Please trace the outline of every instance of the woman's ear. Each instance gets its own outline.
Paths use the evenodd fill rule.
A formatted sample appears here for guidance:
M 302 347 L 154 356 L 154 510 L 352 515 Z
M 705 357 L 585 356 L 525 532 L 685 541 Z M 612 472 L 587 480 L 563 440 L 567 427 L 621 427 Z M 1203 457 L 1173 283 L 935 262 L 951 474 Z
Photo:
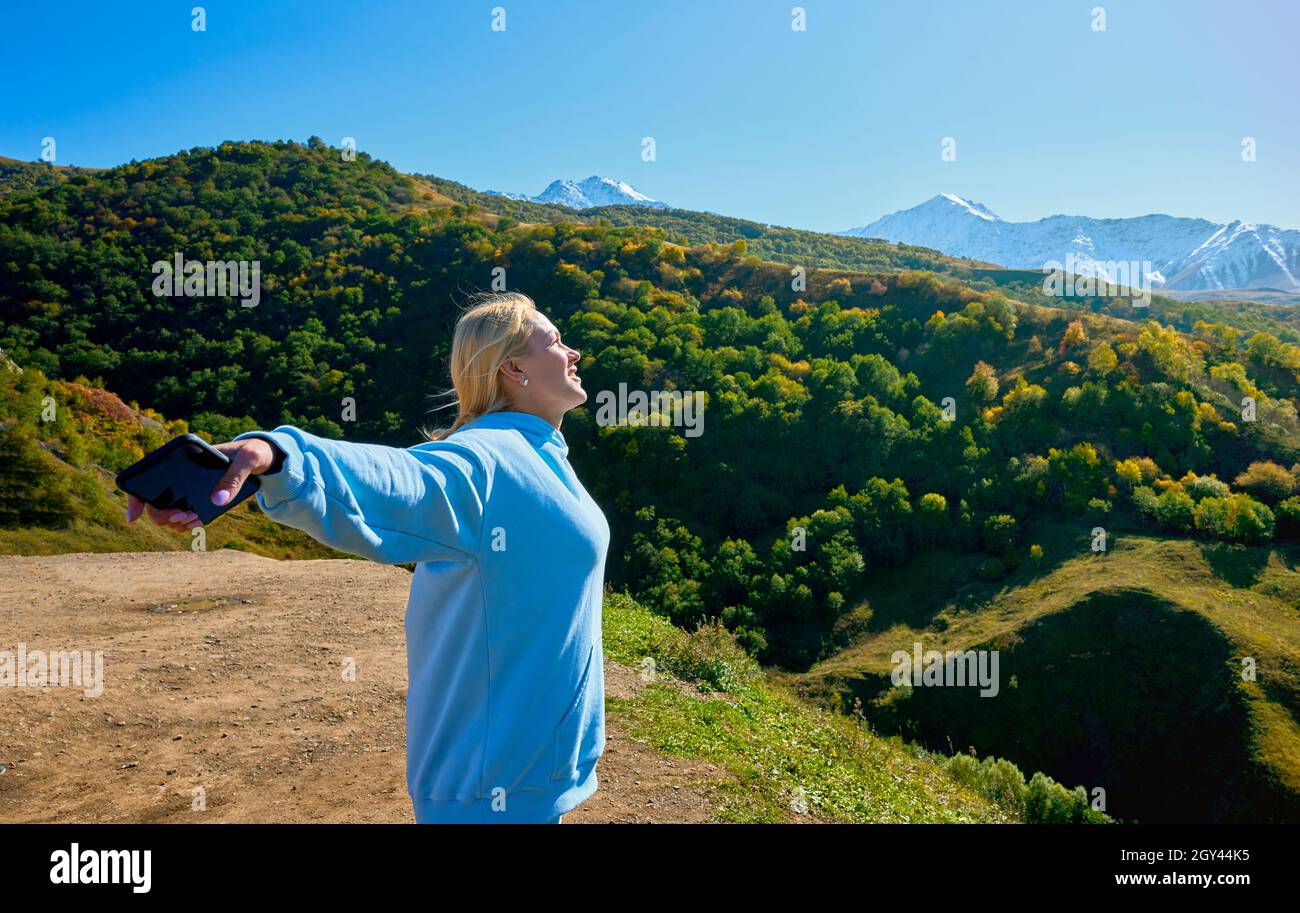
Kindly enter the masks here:
M 512 359 L 508 359 L 500 365 L 500 370 L 507 380 L 516 384 L 523 385 L 527 385 L 527 378 L 524 372 L 517 362 Z

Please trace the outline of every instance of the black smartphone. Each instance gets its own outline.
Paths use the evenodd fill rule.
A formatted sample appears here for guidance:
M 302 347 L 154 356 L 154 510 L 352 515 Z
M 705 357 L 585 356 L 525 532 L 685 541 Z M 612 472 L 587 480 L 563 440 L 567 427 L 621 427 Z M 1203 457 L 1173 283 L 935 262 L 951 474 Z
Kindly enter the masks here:
M 157 508 L 166 510 L 193 511 L 205 525 L 250 496 L 260 488 L 260 478 L 251 474 L 234 498 L 223 507 L 211 503 L 211 492 L 230 465 L 231 459 L 194 434 L 186 434 L 175 438 L 118 473 L 115 480 L 118 487 Z

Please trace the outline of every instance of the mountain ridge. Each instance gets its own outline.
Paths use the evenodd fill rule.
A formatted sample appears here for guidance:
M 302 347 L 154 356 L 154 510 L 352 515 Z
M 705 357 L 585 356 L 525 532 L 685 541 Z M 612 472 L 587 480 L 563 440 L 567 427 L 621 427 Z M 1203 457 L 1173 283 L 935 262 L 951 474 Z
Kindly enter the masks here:
M 1186 291 L 1268 288 L 1300 291 L 1300 231 L 1238 220 L 1225 223 L 1156 213 L 1135 217 L 1107 219 L 1073 215 L 1052 215 L 1034 221 L 1016 222 L 1004 219 L 984 205 L 955 194 L 941 193 L 910 209 L 895 211 L 864 226 L 839 233 L 844 236 L 873 238 L 934 248 L 952 256 L 962 256 L 995 262 L 1010 268 L 1049 268 L 1064 263 L 1066 271 L 1116 280 L 1115 263 L 1138 263 L 1143 282 L 1153 288 Z
M 655 208 L 668 208 L 668 204 L 645 195 L 626 182 L 605 176 L 593 175 L 580 181 L 561 179 L 554 180 L 536 197 L 520 193 L 485 190 L 486 194 L 520 201 L 559 205 L 574 209 L 587 209 L 601 206 L 618 205 L 634 205 Z

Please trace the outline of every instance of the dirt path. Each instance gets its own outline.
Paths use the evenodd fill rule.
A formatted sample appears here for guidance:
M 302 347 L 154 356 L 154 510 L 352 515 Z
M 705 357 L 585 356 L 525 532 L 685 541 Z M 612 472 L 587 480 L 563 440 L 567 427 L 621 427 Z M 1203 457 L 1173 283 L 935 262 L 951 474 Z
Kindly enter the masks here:
M 104 651 L 104 688 L 98 697 L 75 687 L 0 687 L 0 822 L 414 822 L 405 788 L 405 652 L 403 617 L 410 577 L 406 571 L 359 560 L 277 561 L 230 550 L 208 553 L 83 553 L 50 557 L 0 557 L 0 651 Z M 564 823 L 631 822 L 707 822 L 714 816 L 708 787 L 721 776 L 711 765 L 690 764 L 663 755 L 628 739 L 607 715 L 607 748 L 598 766 L 600 790 L 565 817 Z M 641 686 L 635 670 L 606 660 L 606 693 L 627 697 Z M 347 660 L 355 662 L 354 680 L 344 680 Z

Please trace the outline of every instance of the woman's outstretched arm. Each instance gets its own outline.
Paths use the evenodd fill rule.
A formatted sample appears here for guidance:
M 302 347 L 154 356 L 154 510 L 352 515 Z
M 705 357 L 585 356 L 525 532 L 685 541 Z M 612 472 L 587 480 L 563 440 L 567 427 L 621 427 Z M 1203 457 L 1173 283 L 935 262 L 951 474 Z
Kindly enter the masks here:
M 441 448 L 407 449 L 323 438 L 283 424 L 271 431 L 254 431 L 236 436 L 234 442 L 255 436 L 268 440 L 285 455 L 279 471 L 260 474 L 261 487 L 256 496 L 259 505 L 272 520 L 304 531 L 327 546 L 385 564 L 471 557 L 478 551 L 488 487 L 487 472 L 481 460 L 467 447 L 452 444 Z

